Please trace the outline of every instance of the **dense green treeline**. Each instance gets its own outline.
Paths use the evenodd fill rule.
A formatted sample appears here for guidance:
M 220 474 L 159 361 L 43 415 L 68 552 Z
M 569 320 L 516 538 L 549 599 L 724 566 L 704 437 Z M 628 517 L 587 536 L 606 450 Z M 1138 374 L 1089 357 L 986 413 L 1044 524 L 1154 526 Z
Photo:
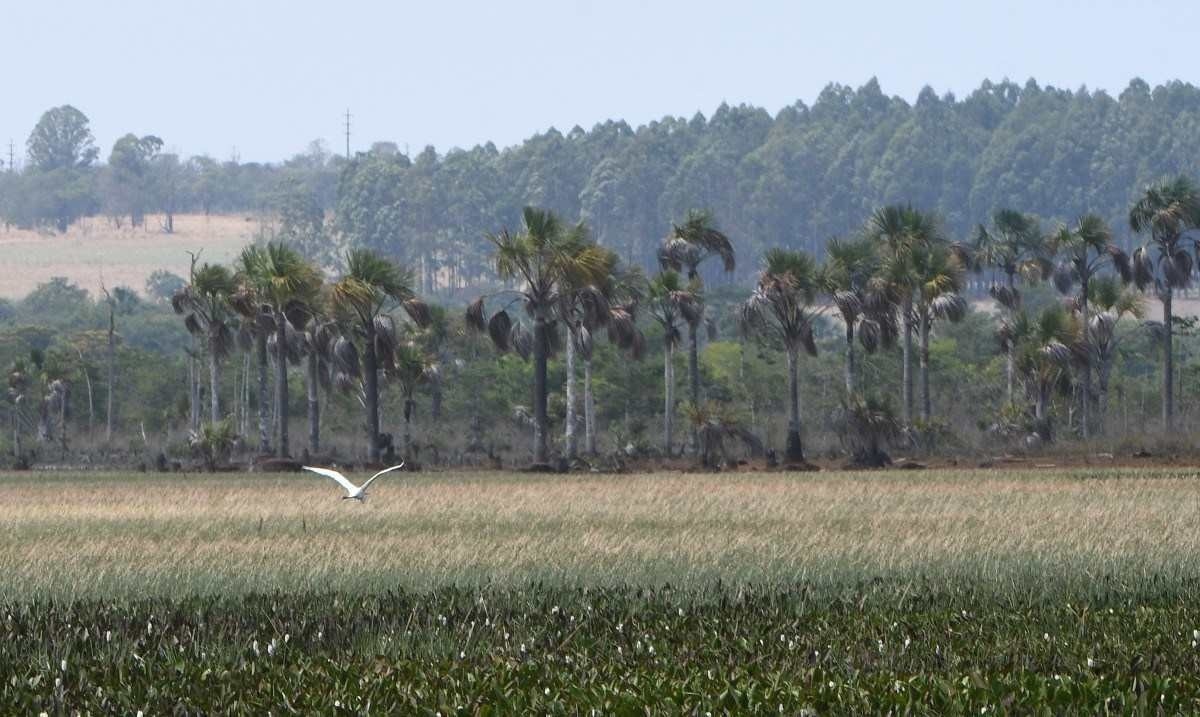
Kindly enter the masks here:
M 485 145 L 438 154 L 432 147 L 409 156 L 385 141 L 347 162 L 317 145 L 277 166 L 164 154 L 159 138 L 127 136 L 117 141 L 103 166 L 82 117 L 84 135 L 69 152 L 38 151 L 44 126 L 30 136 L 25 172 L 2 179 L 0 202 L 7 220 L 20 225 L 60 225 L 86 213 L 136 220 L 147 211 L 279 211 L 287 207 L 326 215 L 343 241 L 383 251 L 421 269 L 422 290 L 468 285 L 485 273 L 488 253 L 484 232 L 517 223 L 522 206 L 535 205 L 590 222 L 600 243 L 618 252 L 624 261 L 650 269 L 668 224 L 693 206 L 707 207 L 719 215 L 740 256 L 759 256 L 768 247 L 802 248 L 819 256 L 827 239 L 853 231 L 874 207 L 903 201 L 940 213 L 952 235 L 965 236 L 997 207 L 1014 206 L 1046 219 L 1068 219 L 1092 211 L 1116 227 L 1124 226 L 1127 208 L 1144 185 L 1161 177 L 1200 172 L 1200 89 L 1180 81 L 1154 87 L 1136 79 L 1115 98 L 1104 92 L 1043 87 L 1031 80 L 1024 85 L 986 82 L 962 99 L 925 89 L 913 103 L 887 95 L 875 80 L 858 89 L 830 84 L 811 106 L 798 102 L 772 116 L 760 107 L 722 105 L 710 116 L 670 117 L 635 128 L 622 121 L 607 121 L 590 129 L 549 130 L 508 149 Z M 744 262 L 734 278 L 747 283 L 757 267 Z

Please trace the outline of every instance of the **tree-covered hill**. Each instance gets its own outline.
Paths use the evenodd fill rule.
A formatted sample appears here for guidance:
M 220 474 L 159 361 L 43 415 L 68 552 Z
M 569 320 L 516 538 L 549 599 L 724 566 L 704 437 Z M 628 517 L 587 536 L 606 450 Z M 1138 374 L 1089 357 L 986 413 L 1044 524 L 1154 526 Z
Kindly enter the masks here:
M 758 256 L 769 246 L 804 248 L 819 254 L 828 238 L 856 230 L 873 207 L 900 202 L 939 212 L 953 235 L 964 236 L 999 207 L 1009 206 L 1050 219 L 1068 219 L 1090 210 L 1123 228 L 1129 204 L 1144 184 L 1168 175 L 1200 175 L 1200 88 L 1179 81 L 1156 87 L 1135 79 L 1116 98 L 1104 92 L 987 81 L 962 99 L 926 88 L 913 103 L 887 95 L 874 79 L 859 88 L 830 84 L 811 106 L 798 102 L 772 116 L 761 107 L 721 105 L 711 116 L 669 117 L 635 128 L 620 120 L 562 132 L 552 129 L 504 150 L 489 144 L 440 154 L 430 147 L 410 158 L 386 141 L 348 161 L 316 150 L 277 165 L 249 165 L 199 158 L 183 161 L 148 158 L 144 185 L 127 179 L 140 171 L 125 149 L 152 145 L 124 140 L 119 165 L 92 166 L 84 148 L 74 166 L 37 168 L 33 151 L 25 173 L 6 177 L 0 202 L 13 223 L 62 224 L 56 212 L 72 215 L 163 210 L 242 210 L 325 211 L 344 241 L 379 249 L 424 269 L 423 287 L 432 290 L 434 271 L 440 267 L 440 282 L 468 283 L 482 273 L 486 251 L 483 233 L 516 223 L 521 206 L 533 204 L 588 221 L 602 242 L 632 262 L 649 266 L 670 222 L 692 207 L 711 207 L 742 256 Z M 745 261 L 736 277 L 745 281 L 757 267 Z M 129 198 L 141 186 L 144 202 Z

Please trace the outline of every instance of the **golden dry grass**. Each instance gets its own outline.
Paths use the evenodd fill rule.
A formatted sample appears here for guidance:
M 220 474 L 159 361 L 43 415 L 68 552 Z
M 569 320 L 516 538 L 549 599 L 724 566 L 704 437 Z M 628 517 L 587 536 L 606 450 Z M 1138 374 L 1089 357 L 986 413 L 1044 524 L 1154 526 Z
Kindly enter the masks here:
M 165 269 L 185 277 L 189 267 L 188 251 L 203 250 L 202 259 L 209 261 L 226 262 L 232 260 L 251 239 L 259 227 L 259 220 L 240 215 L 229 216 L 177 215 L 175 219 L 175 233 L 167 234 L 160 231 L 160 217 L 147 216 L 144 228 L 133 229 L 127 225 L 118 230 L 105 218 L 95 217 L 82 220 L 62 235 L 0 228 L 0 262 L 6 269 L 0 276 L 0 298 L 21 298 L 38 285 L 56 276 L 64 276 L 97 295 L 102 280 L 109 286 L 126 285 L 142 293 L 147 276 L 157 269 Z
M 1093 578 L 1100 575 L 1137 579 L 1158 572 L 1200 574 L 1200 481 L 1192 471 L 1166 470 L 1061 472 L 933 471 L 923 473 L 585 476 L 549 477 L 435 474 L 382 478 L 367 505 L 339 501 L 333 483 L 315 476 L 10 475 L 0 478 L 0 592 L 15 594 L 163 593 L 314 588 L 374 588 L 470 582 L 520 583 L 529 580 L 698 584 L 720 578 L 733 581 L 858 579 L 884 575 L 962 575 L 991 580 L 1030 576 Z

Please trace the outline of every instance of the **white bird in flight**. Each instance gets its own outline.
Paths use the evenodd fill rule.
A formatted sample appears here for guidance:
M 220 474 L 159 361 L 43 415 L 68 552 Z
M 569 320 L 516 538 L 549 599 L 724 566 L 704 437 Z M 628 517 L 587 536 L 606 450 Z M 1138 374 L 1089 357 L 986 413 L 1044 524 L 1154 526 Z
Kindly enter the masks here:
M 342 500 L 357 500 L 364 503 L 367 497 L 367 488 L 378 477 L 386 473 L 402 468 L 405 464 L 403 463 L 387 468 L 375 474 L 360 486 L 356 486 L 352 483 L 340 472 L 330 469 L 306 466 L 302 466 L 303 469 L 332 479 L 344 488 L 347 493 Z

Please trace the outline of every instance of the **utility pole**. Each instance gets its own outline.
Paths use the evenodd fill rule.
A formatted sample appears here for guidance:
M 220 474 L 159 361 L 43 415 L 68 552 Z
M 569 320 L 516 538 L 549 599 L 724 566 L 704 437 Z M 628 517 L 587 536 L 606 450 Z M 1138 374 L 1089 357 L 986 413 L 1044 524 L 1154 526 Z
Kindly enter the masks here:
M 346 157 L 348 161 L 350 158 L 350 146 L 351 124 L 351 114 L 348 107 L 345 114 L 345 129 Z
M 14 157 L 14 144 L 11 138 L 10 139 L 8 149 L 9 149 L 8 156 L 8 168 L 10 173 L 15 172 Z

